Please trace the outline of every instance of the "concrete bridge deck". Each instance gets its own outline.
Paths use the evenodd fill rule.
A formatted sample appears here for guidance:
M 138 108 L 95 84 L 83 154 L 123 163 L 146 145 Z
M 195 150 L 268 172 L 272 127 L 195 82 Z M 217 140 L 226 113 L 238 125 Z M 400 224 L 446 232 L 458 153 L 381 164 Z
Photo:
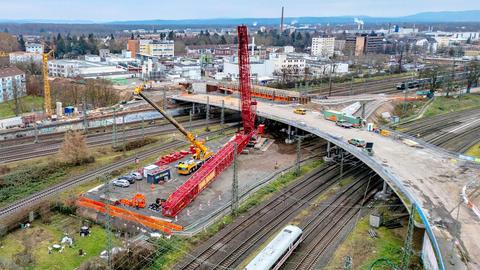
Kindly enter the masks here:
M 397 193 L 408 204 L 414 202 L 418 208 L 434 251 L 437 255 L 437 266 L 431 269 L 480 269 L 480 221 L 463 203 L 460 195 L 463 187 L 473 180 L 477 181 L 480 174 L 480 167 L 467 163 L 448 153 L 437 148 L 427 146 L 420 148 L 410 146 L 394 136 L 386 137 L 361 129 L 346 129 L 336 126 L 333 122 L 325 120 L 321 113 L 308 111 L 306 115 L 293 114 L 293 106 L 276 104 L 258 101 L 257 110 L 257 115 L 263 117 L 285 123 L 317 135 L 345 149 L 367 164 L 381 176 Z M 174 96 L 175 100 L 206 104 L 208 95 L 210 106 L 221 106 L 223 99 L 225 108 L 239 110 L 239 99 L 232 96 L 224 96 L 200 94 Z M 374 156 L 370 157 L 363 152 L 347 143 L 349 138 L 357 138 L 374 143 Z M 463 262 L 460 253 L 468 256 L 469 262 Z

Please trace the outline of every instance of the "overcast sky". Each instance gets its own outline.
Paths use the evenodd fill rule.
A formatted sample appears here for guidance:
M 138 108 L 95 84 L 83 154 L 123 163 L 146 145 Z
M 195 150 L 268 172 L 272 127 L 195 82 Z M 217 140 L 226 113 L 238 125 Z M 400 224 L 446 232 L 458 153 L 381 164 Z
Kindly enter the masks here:
M 96 21 L 162 19 L 192 19 L 215 18 L 276 17 L 280 16 L 281 5 L 285 6 L 285 17 L 312 16 L 363 15 L 374 16 L 400 16 L 413 14 L 426 11 L 447 11 L 480 10 L 480 0 L 474 0 L 0 0 L 1 13 L 0 19 L 42 19 L 65 20 L 92 20 Z

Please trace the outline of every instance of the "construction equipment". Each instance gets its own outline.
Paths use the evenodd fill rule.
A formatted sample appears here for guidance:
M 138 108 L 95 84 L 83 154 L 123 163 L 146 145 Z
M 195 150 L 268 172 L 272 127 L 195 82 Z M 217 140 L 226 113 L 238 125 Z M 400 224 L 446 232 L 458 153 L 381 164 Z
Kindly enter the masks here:
M 9 57 L 9 53 L 2 51 L 0 51 L 0 57 Z
M 146 204 L 146 200 L 145 195 L 141 194 L 142 193 L 138 193 L 134 195 L 134 196 L 131 200 L 127 199 L 120 199 L 114 203 L 117 205 L 119 205 L 119 204 L 131 207 L 140 208 L 145 208 Z
M 47 117 L 50 118 L 52 117 L 51 96 L 50 86 L 48 78 L 48 60 L 49 56 L 53 55 L 54 51 L 55 50 L 51 50 L 50 52 L 42 54 L 43 75 L 44 87 L 44 106 L 45 112 Z
M 297 108 L 292 111 L 296 114 L 305 115 L 306 113 L 306 109 L 302 108 Z
M 248 34 L 247 27 L 243 25 L 238 27 L 239 53 L 239 62 L 241 109 L 241 113 L 243 125 L 243 132 L 238 133 L 221 149 L 213 156 L 181 186 L 169 196 L 166 202 L 162 204 L 162 214 L 169 217 L 174 217 L 192 201 L 219 175 L 230 166 L 234 159 L 235 153 L 241 153 L 257 132 L 254 125 L 255 119 L 256 101 L 251 99 L 251 93 L 250 70 L 248 48 Z
M 134 93 L 140 96 L 159 112 L 161 114 L 185 136 L 192 144 L 194 146 L 195 152 L 192 159 L 185 162 L 179 162 L 177 165 L 177 171 L 179 174 L 186 175 L 193 173 L 201 167 L 205 161 L 209 159 L 213 154 L 204 144 L 204 143 L 196 139 L 196 136 L 192 133 L 188 131 L 164 110 L 161 108 L 141 92 L 145 89 L 146 85 L 143 84 L 135 88 Z

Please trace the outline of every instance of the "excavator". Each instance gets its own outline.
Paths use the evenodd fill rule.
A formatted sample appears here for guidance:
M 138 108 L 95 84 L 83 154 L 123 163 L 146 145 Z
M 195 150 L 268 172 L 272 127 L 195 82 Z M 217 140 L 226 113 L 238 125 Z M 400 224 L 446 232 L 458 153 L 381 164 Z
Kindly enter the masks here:
M 188 139 L 195 149 L 195 153 L 193 154 L 193 158 L 182 162 L 179 162 L 176 167 L 179 174 L 184 175 L 188 175 L 194 172 L 200 168 L 209 158 L 213 156 L 213 152 L 208 149 L 201 141 L 197 140 L 194 134 L 188 131 L 182 126 L 171 116 L 167 112 L 161 108 L 146 96 L 143 92 L 147 84 L 143 84 L 135 88 L 134 93 L 140 96 L 146 101 L 169 121 L 173 125 Z

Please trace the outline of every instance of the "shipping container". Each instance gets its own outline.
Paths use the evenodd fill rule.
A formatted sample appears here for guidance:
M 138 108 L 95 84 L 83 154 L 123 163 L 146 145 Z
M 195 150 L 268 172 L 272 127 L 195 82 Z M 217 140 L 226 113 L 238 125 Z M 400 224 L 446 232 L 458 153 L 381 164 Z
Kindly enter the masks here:
M 149 165 L 143 168 L 143 176 L 146 177 L 148 173 L 159 169 L 160 167 L 156 165 Z
M 326 110 L 323 112 L 325 119 L 336 122 L 342 120 L 344 120 L 351 124 L 355 127 L 358 127 L 362 125 L 363 120 L 362 118 L 358 116 L 346 115 L 345 113 L 332 110 Z
M 167 181 L 171 179 L 171 172 L 170 168 L 166 167 L 161 167 L 161 168 L 151 171 L 147 173 L 147 183 L 152 184 L 157 184 L 161 181 Z
M 323 112 L 325 119 L 336 122 L 343 119 L 344 113 L 332 110 L 326 110 Z

